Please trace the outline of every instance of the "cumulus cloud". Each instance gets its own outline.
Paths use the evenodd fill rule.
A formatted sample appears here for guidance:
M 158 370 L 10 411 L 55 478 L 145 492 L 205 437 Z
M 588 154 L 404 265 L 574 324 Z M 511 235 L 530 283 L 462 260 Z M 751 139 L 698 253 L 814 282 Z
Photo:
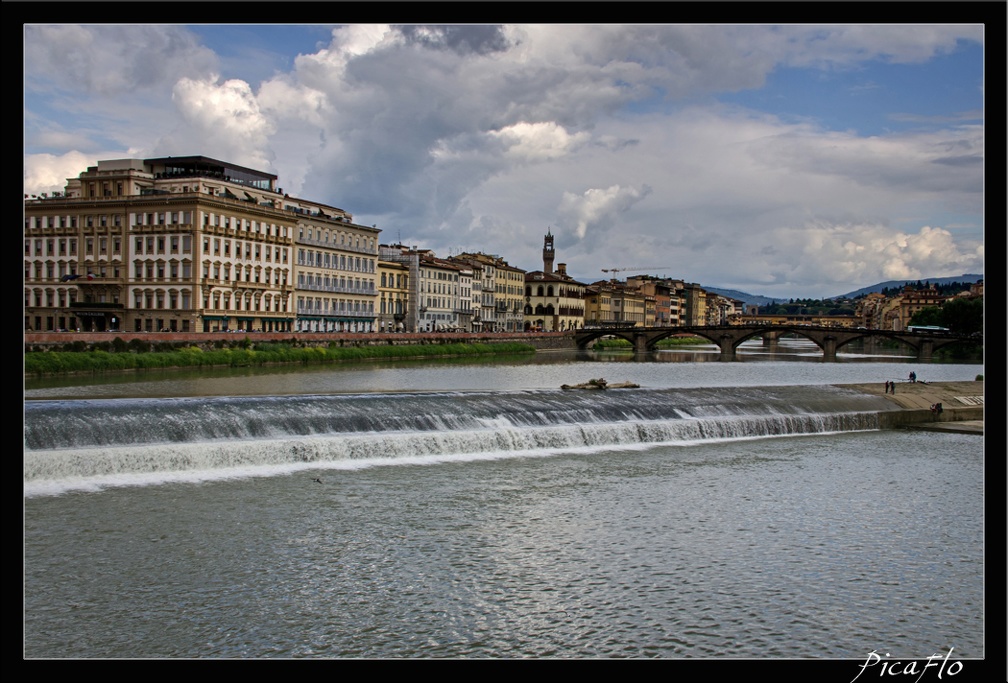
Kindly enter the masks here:
M 490 131 L 488 135 L 506 144 L 505 156 L 526 161 L 543 161 L 563 156 L 576 146 L 585 143 L 590 137 L 584 132 L 571 135 L 565 129 L 554 122 L 542 122 L 536 123 L 520 122 L 496 131 Z
M 149 93 L 168 88 L 180 77 L 206 75 L 216 68 L 218 61 L 214 53 L 200 44 L 194 35 L 182 26 L 104 24 L 82 25 L 60 24 L 30 24 L 25 26 L 25 86 L 28 91 L 56 88 L 78 94 L 85 93 L 103 97 L 136 96 L 138 92 Z
M 877 281 L 949 276 L 982 270 L 983 254 L 981 245 L 970 246 L 957 244 L 948 230 L 927 226 L 912 234 L 877 224 L 832 224 L 825 221 L 811 221 L 802 225 L 770 231 L 768 238 L 778 245 L 790 245 L 792 249 L 779 249 L 763 252 L 759 260 L 734 259 L 731 265 L 736 271 L 734 276 L 727 271 L 722 275 L 727 281 L 789 285 L 795 286 L 803 282 L 815 282 L 820 296 L 835 296 L 857 288 L 849 284 L 861 282 L 869 285 Z M 740 254 L 752 253 L 763 240 L 758 236 L 741 234 L 734 248 Z
M 614 185 L 607 188 L 591 188 L 579 195 L 569 192 L 564 193 L 558 208 L 558 214 L 565 223 L 572 226 L 574 234 L 582 240 L 586 237 L 590 229 L 612 228 L 618 215 L 627 211 L 635 204 L 652 192 L 648 186 L 637 188 Z
M 98 159 L 138 155 L 203 154 L 276 173 L 284 190 L 345 208 L 367 224 L 376 223 L 390 242 L 400 238 L 444 253 L 464 238 L 466 248 L 500 254 L 519 267 L 538 268 L 542 235 L 550 225 L 570 272 L 590 281 L 605 267 L 630 263 L 667 264 L 666 274 L 719 287 L 767 287 L 759 294 L 828 295 L 901 273 L 924 277 L 982 271 L 983 124 L 960 108 L 908 108 L 904 101 L 888 120 L 897 130 L 865 135 L 809 117 L 717 102 L 721 93 L 757 92 L 782 70 L 814 68 L 823 75 L 879 63 L 921 64 L 984 38 L 978 26 L 898 26 L 563 25 L 441 26 L 373 24 L 336 27 L 326 44 L 299 51 L 290 69 L 260 80 L 258 69 L 240 73 L 242 59 L 221 60 L 183 26 L 37 26 L 26 29 L 25 192 L 52 191 Z
M 193 144 L 187 140 L 200 140 L 208 155 L 222 157 L 242 165 L 260 168 L 269 166 L 269 135 L 275 131 L 272 122 L 262 114 L 257 100 L 248 84 L 243 81 L 234 79 L 225 81 L 182 79 L 174 87 L 173 98 L 184 125 L 174 136 L 175 140 L 163 139 L 160 145 L 180 149 Z
M 90 165 L 95 165 L 98 159 L 76 151 L 72 151 L 62 155 L 42 154 L 27 155 L 24 160 L 24 184 L 26 193 L 36 194 L 63 191 L 69 178 L 75 178 Z

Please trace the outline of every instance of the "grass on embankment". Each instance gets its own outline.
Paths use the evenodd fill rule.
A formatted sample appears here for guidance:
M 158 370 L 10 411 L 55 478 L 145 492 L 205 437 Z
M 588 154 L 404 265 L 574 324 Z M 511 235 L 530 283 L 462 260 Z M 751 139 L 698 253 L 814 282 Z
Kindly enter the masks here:
M 656 348 L 665 348 L 679 346 L 713 345 L 712 341 L 699 337 L 671 337 L 660 340 L 656 344 Z M 633 350 L 633 344 L 628 340 L 621 338 L 604 338 L 596 341 L 593 348 L 596 350 Z
M 343 361 L 377 359 L 406 359 L 432 357 L 536 353 L 535 346 L 519 343 L 502 343 L 496 344 L 466 343 L 416 345 L 395 345 L 304 347 L 281 343 L 251 344 L 246 342 L 233 347 L 207 350 L 194 346 L 170 350 L 138 351 L 134 348 L 75 350 L 27 352 L 24 356 L 24 374 L 40 376 L 76 373 L 182 367 L 246 367 L 279 364 L 322 364 Z

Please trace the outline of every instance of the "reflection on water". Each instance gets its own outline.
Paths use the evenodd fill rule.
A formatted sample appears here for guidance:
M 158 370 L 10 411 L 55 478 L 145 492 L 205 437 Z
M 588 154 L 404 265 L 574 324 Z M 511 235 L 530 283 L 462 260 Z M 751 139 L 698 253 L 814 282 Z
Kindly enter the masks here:
M 748 347 L 739 353 L 736 361 L 724 362 L 709 346 L 640 355 L 629 352 L 549 351 L 529 355 L 389 361 L 360 361 L 308 366 L 292 365 L 257 368 L 186 369 L 26 380 L 24 399 L 151 398 L 157 397 L 275 395 L 423 391 L 507 391 L 553 389 L 603 376 L 611 382 L 631 381 L 647 388 L 848 384 L 877 382 L 905 378 L 911 368 L 922 381 L 970 381 L 983 372 L 983 364 L 923 363 L 903 356 L 847 356 L 827 363 L 801 346 L 799 351 L 764 353 L 757 343 L 751 352 Z
M 954 648 L 954 657 L 984 657 L 984 439 L 971 435 L 869 429 L 852 421 L 889 406 L 885 398 L 829 385 L 905 379 L 911 370 L 926 382 L 972 380 L 984 365 L 923 363 L 897 355 L 824 363 L 805 345 L 788 341 L 773 349 L 750 343 L 735 362 L 719 362 L 712 346 L 650 354 L 551 352 L 515 358 L 473 358 L 157 373 L 77 378 L 61 386 L 26 388 L 26 406 L 25 461 L 24 536 L 24 653 L 27 658 L 732 658 L 851 658 L 848 682 L 873 648 L 904 660 Z M 641 390 L 566 393 L 558 387 L 598 377 L 641 384 Z M 116 479 L 110 488 L 67 490 L 72 465 L 80 475 L 105 466 Z M 55 490 L 30 496 L 34 466 Z M 64 437 L 59 448 L 28 450 L 37 438 Z M 330 457 L 339 448 L 366 459 Z

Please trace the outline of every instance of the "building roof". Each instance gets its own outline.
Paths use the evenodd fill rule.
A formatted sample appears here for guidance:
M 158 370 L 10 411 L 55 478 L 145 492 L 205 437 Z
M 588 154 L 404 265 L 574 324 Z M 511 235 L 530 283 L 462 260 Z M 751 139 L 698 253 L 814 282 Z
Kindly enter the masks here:
M 144 163 L 152 166 L 159 165 L 181 167 L 186 167 L 199 170 L 218 172 L 227 175 L 226 171 L 235 171 L 266 179 L 277 180 L 277 175 L 200 155 L 187 156 L 152 158 L 145 159 Z

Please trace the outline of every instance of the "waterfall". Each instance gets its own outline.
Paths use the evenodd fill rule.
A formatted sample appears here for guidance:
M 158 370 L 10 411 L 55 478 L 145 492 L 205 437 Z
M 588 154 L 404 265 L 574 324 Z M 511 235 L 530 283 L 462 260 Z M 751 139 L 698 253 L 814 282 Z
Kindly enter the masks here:
M 24 494 L 34 495 L 53 491 L 178 480 L 194 481 L 231 476 L 266 476 L 302 468 L 363 466 L 379 463 L 436 462 L 440 460 L 539 456 L 562 452 L 593 451 L 879 429 L 878 412 L 893 409 L 882 397 L 861 395 L 838 387 L 807 388 L 791 386 L 589 392 L 548 391 L 375 394 L 223 398 L 68 401 L 30 401 L 25 404 Z

